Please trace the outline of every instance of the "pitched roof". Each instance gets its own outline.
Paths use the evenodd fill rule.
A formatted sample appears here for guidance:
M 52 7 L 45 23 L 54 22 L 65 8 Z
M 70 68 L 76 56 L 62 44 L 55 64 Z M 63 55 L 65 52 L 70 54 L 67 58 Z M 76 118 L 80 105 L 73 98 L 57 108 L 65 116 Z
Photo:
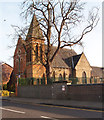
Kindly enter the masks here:
M 30 27 L 28 31 L 27 38 L 26 36 L 26 41 L 31 40 L 33 40 L 30 38 L 40 39 L 44 39 L 42 32 L 42 30 L 40 28 L 39 23 L 34 13 L 30 26 Z
M 74 68 L 76 66 L 82 54 L 77 55 L 73 56 Z
M 71 56 L 65 59 L 64 60 L 66 64 L 70 67 L 75 68 L 75 67 L 77 64 L 82 54 L 76 55 L 78 54 Z
M 97 77 L 103 78 L 102 77 L 103 73 L 104 75 L 103 68 L 99 67 L 91 66 L 92 68 L 92 76 Z
M 76 53 L 73 49 L 60 48 L 62 49 L 59 49 L 59 51 L 56 55 L 52 63 L 51 67 L 56 67 L 65 68 L 69 68 L 70 67 L 66 61 L 65 63 L 65 59 L 66 59 L 77 54 Z M 52 50 L 51 55 L 53 55 L 54 51 L 55 53 L 56 47 L 52 47 Z
M 13 68 L 13 67 L 6 63 L 0 61 L 0 65 L 6 65 L 12 68 Z

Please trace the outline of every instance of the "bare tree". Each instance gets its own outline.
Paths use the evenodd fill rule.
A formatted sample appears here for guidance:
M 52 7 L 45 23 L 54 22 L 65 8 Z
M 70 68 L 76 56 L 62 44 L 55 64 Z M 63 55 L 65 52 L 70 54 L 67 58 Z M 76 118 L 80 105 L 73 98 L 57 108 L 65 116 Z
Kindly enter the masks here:
M 45 58 L 43 63 L 42 61 L 42 63 L 46 69 L 46 73 L 47 79 L 50 78 L 50 66 L 55 57 L 58 52 L 60 48 L 63 48 L 67 46 L 71 46 L 70 47 L 77 44 L 81 44 L 81 41 L 85 35 L 93 30 L 93 29 L 97 24 L 99 20 L 98 13 L 98 8 L 93 8 L 93 10 L 89 12 L 89 16 L 85 28 L 83 28 L 82 32 L 77 34 L 73 34 L 75 29 L 82 21 L 83 16 L 82 12 L 84 8 L 85 3 L 82 3 L 78 0 L 71 1 L 63 0 L 55 0 L 57 1 L 51 0 L 39 0 L 41 1 L 35 0 L 25 0 L 22 5 L 23 5 L 23 10 L 21 14 L 22 15 L 24 16 L 26 20 L 35 14 L 36 17 L 39 23 L 40 27 L 41 30 L 45 40 L 46 47 L 45 54 L 44 52 Z M 52 48 L 55 44 L 56 48 L 56 49 L 54 53 L 53 53 L 51 57 L 50 55 Z M 26 34 L 23 29 L 19 29 L 19 32 L 21 32 L 21 35 L 26 35 Z M 26 27 L 25 30 L 27 30 Z

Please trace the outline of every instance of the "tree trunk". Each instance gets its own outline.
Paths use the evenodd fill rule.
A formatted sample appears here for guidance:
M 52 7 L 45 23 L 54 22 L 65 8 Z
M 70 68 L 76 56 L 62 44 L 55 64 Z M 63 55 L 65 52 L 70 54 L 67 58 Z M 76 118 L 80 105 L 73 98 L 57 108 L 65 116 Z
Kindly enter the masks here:
M 51 12 L 48 4 L 48 19 L 49 19 L 48 23 L 48 27 L 47 36 L 48 36 L 47 41 L 47 48 L 48 46 L 47 50 L 46 59 L 47 57 L 46 68 L 46 74 L 47 84 L 51 84 L 50 73 L 50 55 L 51 47 L 50 43 L 51 35 Z
M 46 74 L 47 84 L 51 84 L 50 73 L 50 65 L 51 64 L 47 63 L 46 68 Z

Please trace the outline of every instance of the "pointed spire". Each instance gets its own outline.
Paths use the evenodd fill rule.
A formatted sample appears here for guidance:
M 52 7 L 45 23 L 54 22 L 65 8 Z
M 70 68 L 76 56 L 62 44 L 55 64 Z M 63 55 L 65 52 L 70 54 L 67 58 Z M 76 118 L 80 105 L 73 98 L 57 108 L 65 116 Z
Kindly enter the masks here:
M 18 34 L 18 39 L 17 44 L 19 44 L 22 39 L 23 38 L 19 35 Z
M 39 23 L 34 13 L 30 26 L 30 27 L 28 31 L 28 33 L 26 39 L 28 41 L 30 41 L 34 39 L 44 39 L 43 35 L 42 34 L 42 30 L 40 28 Z

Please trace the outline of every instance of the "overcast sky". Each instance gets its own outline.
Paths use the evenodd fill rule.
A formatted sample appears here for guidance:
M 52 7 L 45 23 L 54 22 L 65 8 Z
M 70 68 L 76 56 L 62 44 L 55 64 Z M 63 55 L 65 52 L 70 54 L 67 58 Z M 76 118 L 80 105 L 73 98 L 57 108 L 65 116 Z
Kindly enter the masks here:
M 13 41 L 9 35 L 14 33 L 14 31 L 11 25 L 16 25 L 21 26 L 21 25 L 23 21 L 19 15 L 21 11 L 20 6 L 20 1 L 24 1 L 22 0 L 17 0 L 14 2 L 13 2 L 14 0 L 1 0 L 0 5 L 0 60 L 5 62 L 13 66 L 13 59 L 12 57 L 14 53 L 15 49 L 15 47 L 10 49 L 10 48 L 7 47 L 13 44 Z M 92 32 L 85 36 L 84 40 L 83 38 L 84 45 L 84 49 L 83 49 L 79 47 L 74 47 L 75 50 L 79 55 L 83 50 L 91 66 L 97 66 L 101 67 L 102 65 L 102 4 L 101 0 L 98 3 L 98 0 L 90 1 L 86 0 L 87 3 L 85 7 L 85 14 L 94 6 L 96 6 L 100 8 L 99 14 L 100 18 L 100 20 L 97 26 Z

